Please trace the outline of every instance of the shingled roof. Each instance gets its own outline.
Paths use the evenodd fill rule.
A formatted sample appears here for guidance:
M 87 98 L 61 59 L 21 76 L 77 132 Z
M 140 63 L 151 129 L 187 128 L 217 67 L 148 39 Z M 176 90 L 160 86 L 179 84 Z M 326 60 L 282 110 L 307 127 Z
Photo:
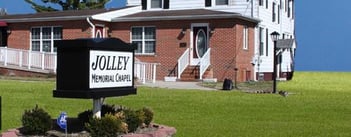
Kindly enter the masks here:
M 119 10 L 127 8 L 130 8 L 128 7 L 125 7 L 121 8 L 104 9 L 84 10 L 70 10 L 64 11 L 48 12 L 38 13 L 28 14 L 24 14 L 10 15 L 0 16 L 0 20 L 3 21 L 5 21 L 9 23 L 24 22 L 30 22 L 45 21 L 49 21 L 68 20 L 78 20 L 85 19 L 93 15 L 107 12 Z
M 132 14 L 125 16 L 119 17 L 112 19 L 113 22 L 132 21 L 145 21 L 166 20 L 172 20 L 181 19 L 185 20 L 202 19 L 206 19 L 227 18 L 238 18 L 249 21 L 257 23 L 261 21 L 260 20 L 253 18 L 242 16 L 242 15 L 238 13 L 228 12 L 217 11 L 205 9 L 189 9 L 187 10 L 171 10 L 151 11 L 143 11 L 138 13 Z

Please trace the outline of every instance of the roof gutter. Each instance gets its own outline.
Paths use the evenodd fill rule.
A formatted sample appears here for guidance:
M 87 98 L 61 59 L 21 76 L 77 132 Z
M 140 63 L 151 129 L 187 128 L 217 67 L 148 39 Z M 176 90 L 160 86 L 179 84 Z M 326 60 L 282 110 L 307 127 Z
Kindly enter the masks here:
M 48 21 L 54 21 L 61 20 L 59 21 L 72 20 L 82 20 L 88 17 L 86 16 L 68 16 L 64 17 L 50 17 L 34 18 L 26 18 L 10 19 L 1 19 L 9 23 L 16 23 L 27 22 L 31 22 Z
M 245 17 L 239 14 L 215 14 L 211 15 L 193 15 L 175 16 L 162 16 L 144 17 L 118 17 L 111 20 L 113 22 L 130 22 L 147 21 L 151 21 L 170 20 L 178 20 L 180 19 L 185 20 L 204 19 L 215 19 L 232 18 L 236 18 L 252 22 L 257 23 L 261 22 L 261 20 L 254 18 Z

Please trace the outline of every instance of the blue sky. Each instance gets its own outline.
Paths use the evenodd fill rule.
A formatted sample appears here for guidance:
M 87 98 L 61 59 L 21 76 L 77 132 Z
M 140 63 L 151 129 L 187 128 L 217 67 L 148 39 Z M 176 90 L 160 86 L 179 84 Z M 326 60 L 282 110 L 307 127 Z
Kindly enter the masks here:
M 296 57 L 296 70 L 301 71 L 351 71 L 351 62 L 348 62 L 351 57 L 351 37 L 350 33 L 351 27 L 351 7 L 350 9 L 351 1 L 349 0 L 339 0 L 331 2 L 330 0 L 295 0 L 296 4 L 296 36 L 298 47 Z M 30 5 L 24 2 L 24 0 L 0 0 L 0 8 L 6 8 L 9 14 L 13 14 L 34 13 L 35 11 L 31 9 Z M 110 8 L 123 6 L 126 0 L 113 0 L 106 6 Z M 37 2 L 41 0 L 33 0 Z

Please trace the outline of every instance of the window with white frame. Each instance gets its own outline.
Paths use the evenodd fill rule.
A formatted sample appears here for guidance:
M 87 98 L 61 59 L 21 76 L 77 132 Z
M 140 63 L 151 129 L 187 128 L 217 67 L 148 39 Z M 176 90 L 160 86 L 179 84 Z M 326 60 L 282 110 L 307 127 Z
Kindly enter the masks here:
M 215 4 L 218 5 L 228 5 L 228 0 L 215 0 Z
M 276 20 L 276 3 L 273 2 L 272 7 L 272 22 L 275 22 Z
M 162 1 L 164 0 L 151 0 L 151 2 L 150 7 L 153 8 L 162 8 L 162 4 L 163 6 Z
M 244 26 L 243 31 L 243 49 L 247 50 L 248 48 L 249 40 L 248 36 L 249 37 L 248 31 L 248 27 L 246 26 Z
M 262 56 L 264 55 L 264 43 L 263 38 L 264 40 L 263 35 L 264 37 L 263 31 L 264 33 L 264 28 L 260 27 L 259 28 L 259 43 L 260 41 L 259 45 L 260 43 L 259 48 L 259 55 Z
M 61 40 L 62 38 L 62 27 L 58 27 L 51 26 L 47 27 L 33 27 L 31 30 L 31 49 L 32 51 L 47 52 L 56 52 L 56 48 L 54 48 L 54 40 Z
M 153 54 L 155 53 L 156 41 L 156 31 L 155 27 L 132 27 L 131 30 L 131 41 L 132 43 L 137 45 L 137 48 L 135 52 L 138 54 Z
M 259 6 L 263 6 L 263 0 L 259 0 Z

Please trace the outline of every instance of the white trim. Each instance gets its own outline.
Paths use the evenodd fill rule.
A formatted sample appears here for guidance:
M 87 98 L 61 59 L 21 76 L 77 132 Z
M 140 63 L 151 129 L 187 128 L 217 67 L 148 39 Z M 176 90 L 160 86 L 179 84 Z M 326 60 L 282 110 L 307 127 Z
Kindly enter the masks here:
M 63 27 L 61 26 L 35 26 L 30 28 L 30 37 L 29 42 L 30 40 L 30 46 L 29 50 L 32 51 L 33 51 L 33 47 L 32 42 L 33 42 L 32 33 L 33 35 L 32 30 L 34 29 L 38 29 L 40 30 L 39 35 L 39 39 L 34 40 L 37 41 L 39 41 L 39 51 L 37 52 L 44 52 L 43 49 L 43 41 L 48 41 L 50 40 L 51 45 L 50 46 L 50 52 L 46 52 L 49 53 L 54 53 L 54 40 L 61 40 L 62 38 L 60 39 L 55 39 L 54 36 L 54 28 L 61 28 L 61 36 L 63 37 Z M 43 37 L 43 28 L 50 28 L 50 39 L 45 39 Z
M 157 44 L 156 40 L 157 30 L 156 26 L 132 26 L 130 29 L 130 43 L 134 42 L 133 41 L 132 34 L 132 29 L 135 28 L 142 28 L 142 39 L 138 40 L 134 40 L 137 41 L 141 41 L 142 43 L 142 49 L 141 53 L 139 53 L 135 52 L 136 55 L 155 55 L 156 51 L 156 44 Z M 155 39 L 152 40 L 155 42 L 154 49 L 155 51 L 152 53 L 145 53 L 145 28 L 147 28 L 150 27 L 151 29 L 151 27 L 155 29 Z M 150 41 L 153 39 L 148 39 L 146 40 Z

